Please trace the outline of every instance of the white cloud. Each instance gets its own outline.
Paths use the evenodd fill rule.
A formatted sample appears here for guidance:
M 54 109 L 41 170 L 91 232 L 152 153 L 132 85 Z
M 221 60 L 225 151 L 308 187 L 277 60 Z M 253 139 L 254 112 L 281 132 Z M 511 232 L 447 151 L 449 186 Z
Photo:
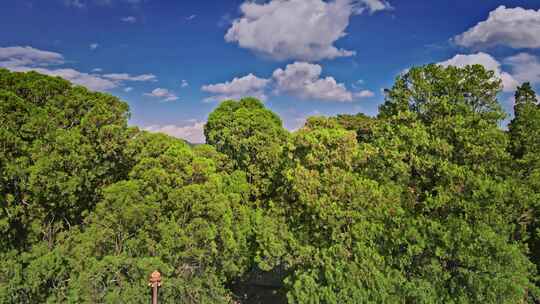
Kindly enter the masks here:
M 231 81 L 215 84 L 205 85 L 201 88 L 203 91 L 211 93 L 215 95 L 206 99 L 206 101 L 220 101 L 230 99 L 239 99 L 243 97 L 250 96 L 263 100 L 267 99 L 264 91 L 270 80 L 256 77 L 255 75 L 251 74 L 240 78 L 235 78 Z
M 47 66 L 64 63 L 64 58 L 61 54 L 53 52 L 45 51 L 33 48 L 28 46 L 24 47 L 18 46 L 13 47 L 0 47 L 0 67 L 11 68 L 11 67 L 26 66 L 32 65 L 33 66 Z
M 183 88 L 185 88 L 189 86 L 189 84 L 187 80 L 182 80 L 180 86 Z
M 112 81 L 105 79 L 100 76 L 81 72 L 70 68 L 51 69 L 50 66 L 55 65 L 59 65 L 64 63 L 64 58 L 61 54 L 37 49 L 28 46 L 26 47 L 14 46 L 16 47 L 6 47 L 0 48 L 0 67 L 4 67 L 13 71 L 22 72 L 34 71 L 51 76 L 58 76 L 68 80 L 76 84 L 85 86 L 92 90 L 102 91 L 114 88 L 118 85 Z
M 506 72 L 502 71 L 500 62 L 498 61 L 490 55 L 482 52 L 468 55 L 459 54 L 448 60 L 438 63 L 443 66 L 449 66 L 464 67 L 468 65 L 472 65 L 477 64 L 483 65 L 486 69 L 494 71 L 496 76 L 502 80 L 503 86 L 503 91 L 508 92 L 513 91 L 518 85 L 518 81 L 510 74 Z
M 160 98 L 164 101 L 175 101 L 179 99 L 175 94 L 167 89 L 163 88 L 156 88 L 150 93 L 146 93 L 143 95 L 153 97 Z
M 372 91 L 367 89 L 362 89 L 362 88 L 364 84 L 364 80 L 360 79 L 352 83 L 352 88 L 358 92 L 353 93 L 353 96 L 356 98 L 361 98 L 359 99 L 366 98 L 370 98 L 375 96 L 375 92 Z
M 333 44 L 338 40 L 346 35 L 345 30 L 349 23 L 349 19 L 359 8 L 355 1 L 347 0 L 336 0 L 327 2 L 322 0 L 272 0 L 267 3 L 259 3 L 251 1 L 243 3 L 240 8 L 242 14 L 241 18 L 235 20 L 225 35 L 225 41 L 230 42 L 236 42 L 240 47 L 249 49 L 265 56 L 278 60 L 292 59 L 314 61 L 342 57 L 353 56 L 356 52 L 338 48 Z M 364 5 L 368 3 L 381 1 L 360 1 Z
M 185 18 L 187 21 L 190 21 L 196 18 L 198 16 L 194 14 L 192 15 L 191 15 Z
M 131 87 L 126 87 L 125 89 L 124 87 L 124 92 L 130 92 L 134 89 Z
M 136 75 L 136 76 L 125 73 L 111 73 L 109 74 L 104 74 L 103 77 L 109 79 L 116 81 L 142 81 L 140 82 L 153 81 L 151 82 L 157 81 L 157 77 L 156 76 L 152 74 L 148 74 Z
M 520 83 L 526 82 L 530 82 L 532 84 L 540 84 L 540 62 L 539 58 L 530 54 L 526 53 L 519 53 L 519 54 L 506 58 L 503 62 L 504 64 L 509 66 L 512 72 L 513 77 Z
M 286 66 L 285 70 L 279 69 L 274 71 L 273 76 L 276 86 L 276 93 L 285 93 L 299 97 L 303 99 L 311 99 L 333 101 L 340 101 L 345 102 L 353 100 L 353 94 L 341 83 L 337 83 L 333 77 L 320 78 L 322 68 L 320 65 L 303 62 L 296 62 Z
M 71 82 L 78 85 L 84 86 L 91 90 L 98 91 L 104 91 L 112 89 L 118 87 L 119 83 L 112 81 L 101 76 L 96 74 L 90 74 L 82 72 L 70 68 L 66 68 L 54 69 L 37 67 L 19 66 L 14 67 L 7 67 L 11 70 L 17 72 L 25 72 L 34 71 L 43 74 L 51 76 L 57 76 L 70 81 Z
M 378 11 L 380 11 L 392 9 L 392 7 L 387 1 L 381 0 L 360 0 L 358 4 L 359 7 L 356 9 L 356 13 L 361 13 L 365 10 L 367 9 L 370 13 L 374 13 Z
M 156 81 L 156 76 L 152 74 L 145 74 L 134 76 L 125 73 L 99 74 L 102 70 L 98 68 L 92 70 L 93 74 L 78 71 L 71 68 L 51 68 L 51 66 L 65 64 L 64 57 L 58 53 L 40 50 L 30 47 L 24 47 L 17 46 L 13 47 L 0 47 L 0 67 L 4 67 L 13 71 L 22 72 L 34 71 L 51 76 L 58 76 L 68 80 L 76 84 L 84 86 L 91 90 L 104 91 L 112 89 L 122 85 L 126 81 Z
M 92 72 L 94 72 L 98 73 L 103 72 L 103 69 L 99 68 L 96 68 L 92 69 Z
M 89 45 L 89 48 L 92 50 L 96 50 L 99 46 L 99 44 L 97 43 L 93 43 Z
M 367 90 L 362 90 L 362 91 L 354 93 L 354 96 L 360 98 L 370 98 L 375 96 L 375 93 L 373 91 Z
M 136 23 L 137 19 L 136 17 L 132 16 L 128 16 L 121 18 L 121 21 L 128 23 Z
M 276 69 L 270 78 L 260 78 L 252 74 L 222 83 L 206 85 L 201 88 L 202 91 L 215 94 L 204 101 L 221 101 L 229 99 L 239 99 L 243 97 L 250 96 L 255 97 L 263 101 L 267 99 L 266 91 L 272 88 L 275 95 L 290 95 L 304 99 L 345 102 L 352 101 L 356 98 L 365 98 L 374 96 L 374 93 L 368 90 L 365 90 L 355 93 L 350 92 L 343 83 L 338 83 L 334 78 L 329 76 L 321 78 L 322 69 L 321 65 L 304 62 L 296 62 L 286 66 L 285 69 Z
M 189 141 L 191 143 L 205 143 L 204 128 L 205 123 L 200 121 L 196 121 L 189 125 L 182 126 L 172 125 L 162 125 L 164 126 L 157 125 L 153 125 L 143 128 L 150 132 L 155 132 L 164 133 L 169 135 Z
M 507 8 L 504 6 L 500 6 L 490 13 L 488 19 L 479 23 L 462 34 L 455 37 L 454 40 L 459 46 L 479 48 L 500 45 L 509 46 L 515 48 L 540 48 L 540 10 L 526 9 L 520 7 L 512 8 Z
M 10 69 L 13 71 L 22 72 L 35 71 L 42 74 L 53 76 L 58 76 L 70 81 L 73 83 L 84 86 L 91 90 L 99 91 L 103 91 L 111 89 L 117 87 L 119 83 L 104 78 L 99 75 L 84 73 L 70 68 L 56 69 L 37 68 L 25 67 L 16 67 Z

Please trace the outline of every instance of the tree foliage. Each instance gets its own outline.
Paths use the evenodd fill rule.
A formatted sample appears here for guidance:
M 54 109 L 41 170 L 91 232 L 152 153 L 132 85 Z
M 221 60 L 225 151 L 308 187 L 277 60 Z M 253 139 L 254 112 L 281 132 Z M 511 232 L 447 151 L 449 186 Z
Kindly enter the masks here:
M 537 303 L 539 299 L 537 269 L 540 263 L 540 105 L 530 84 L 523 84 L 516 92 L 515 116 L 506 130 L 500 126 L 506 116 L 497 99 L 502 82 L 480 65 L 460 68 L 429 65 L 411 69 L 397 78 L 375 118 L 361 114 L 309 118 L 304 126 L 291 134 L 282 127 L 281 119 L 253 97 L 222 102 L 210 115 L 204 130 L 208 144 L 193 147 L 181 140 L 128 127 L 128 105 L 110 95 L 92 92 L 66 81 L 34 73 L 16 73 L 0 70 L 0 303 L 140 303 L 148 300 L 147 275 L 157 268 L 165 277 L 160 293 L 162 303 L 253 303 L 242 286 L 263 286 L 259 290 L 275 289 L 271 302 L 308 303 Z
M 268 197 L 275 188 L 276 173 L 281 163 L 282 149 L 288 134 L 282 126 L 281 119 L 274 113 L 264 108 L 261 102 L 253 98 L 245 98 L 237 102 L 231 100 L 223 102 L 209 116 L 204 131 L 208 144 L 214 146 L 216 150 L 228 156 L 236 169 L 245 171 L 249 181 L 252 185 L 252 192 L 255 197 Z

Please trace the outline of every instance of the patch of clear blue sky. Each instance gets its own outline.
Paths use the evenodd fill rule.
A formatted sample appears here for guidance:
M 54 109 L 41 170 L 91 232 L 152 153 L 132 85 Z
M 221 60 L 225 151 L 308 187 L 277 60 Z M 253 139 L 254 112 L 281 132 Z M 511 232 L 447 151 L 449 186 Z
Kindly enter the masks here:
M 133 90 L 127 94 L 120 88 L 110 91 L 130 103 L 132 114 L 132 123 L 144 126 L 155 124 L 181 124 L 189 119 L 204 120 L 217 103 L 203 103 L 208 94 L 200 91 L 201 85 L 223 82 L 252 73 L 260 77 L 270 77 L 273 71 L 293 61 L 278 62 L 262 58 L 223 39 L 228 27 L 225 19 L 238 17 L 241 0 L 209 0 L 203 1 L 147 0 L 138 5 L 132 5 L 120 0 L 113 0 L 111 5 L 90 5 L 81 9 L 66 6 L 63 0 L 1 0 L 0 5 L 0 47 L 13 46 L 28 46 L 63 54 L 67 61 L 66 67 L 72 67 L 82 72 L 89 72 L 95 68 L 102 68 L 104 72 L 137 74 L 152 73 L 160 80 L 154 83 L 132 83 Z M 373 115 L 383 99 L 379 89 L 391 86 L 397 74 L 410 66 L 445 60 L 459 53 L 472 53 L 449 44 L 449 39 L 487 18 L 488 13 L 500 5 L 539 9 L 539 1 L 453 0 L 388 0 L 395 9 L 370 15 L 353 16 L 347 29 L 348 35 L 336 42 L 337 47 L 357 51 L 357 56 L 321 61 L 324 76 L 329 75 L 346 84 L 348 88 L 359 79 L 363 79 L 363 88 L 375 91 L 375 97 L 347 103 L 301 100 L 291 97 L 269 95 L 268 106 L 282 116 L 287 126 L 293 127 L 300 118 L 315 114 L 334 115 L 338 113 L 351 113 L 362 112 Z M 180 98 L 175 102 L 160 102 L 142 94 L 157 87 L 166 88 L 175 92 Z M 509 49 L 500 48 L 489 51 L 491 55 L 500 58 L 511 54 Z M 133 24 L 122 22 L 121 17 L 134 16 L 138 20 Z M 180 88 L 181 79 L 186 79 L 191 86 Z M 92 43 L 98 43 L 99 47 L 93 51 L 88 47 Z

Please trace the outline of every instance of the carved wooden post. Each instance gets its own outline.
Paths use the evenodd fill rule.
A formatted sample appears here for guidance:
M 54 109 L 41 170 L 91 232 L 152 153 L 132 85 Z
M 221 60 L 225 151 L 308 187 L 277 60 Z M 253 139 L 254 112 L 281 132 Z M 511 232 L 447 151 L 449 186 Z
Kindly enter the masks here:
M 156 270 L 150 275 L 149 284 L 149 285 L 152 289 L 152 304 L 158 304 L 158 289 L 161 285 L 161 274 Z

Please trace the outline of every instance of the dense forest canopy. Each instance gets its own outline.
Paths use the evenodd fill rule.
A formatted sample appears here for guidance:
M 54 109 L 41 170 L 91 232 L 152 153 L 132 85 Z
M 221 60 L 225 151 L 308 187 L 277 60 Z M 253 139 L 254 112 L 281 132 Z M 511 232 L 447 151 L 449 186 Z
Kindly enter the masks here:
M 16 74 L 0 68 L 0 303 L 145 303 L 148 299 L 147 276 L 157 268 L 165 279 L 159 293 L 161 303 L 256 303 L 265 299 L 247 291 L 255 277 L 273 277 L 271 303 L 539 303 L 538 268 L 540 264 L 540 106 L 529 83 L 518 87 L 515 97 L 515 114 L 507 129 L 499 127 L 506 116 L 497 99 L 502 82 L 480 65 L 461 68 L 429 65 L 411 69 L 397 78 L 375 118 L 361 114 L 309 118 L 303 127 L 292 133 L 283 128 L 281 119 L 253 97 L 223 102 L 210 115 L 204 131 L 208 144 L 195 146 L 167 135 L 150 133 L 128 126 L 129 110 L 127 104 L 110 95 L 93 92 L 60 79 L 29 72 Z

